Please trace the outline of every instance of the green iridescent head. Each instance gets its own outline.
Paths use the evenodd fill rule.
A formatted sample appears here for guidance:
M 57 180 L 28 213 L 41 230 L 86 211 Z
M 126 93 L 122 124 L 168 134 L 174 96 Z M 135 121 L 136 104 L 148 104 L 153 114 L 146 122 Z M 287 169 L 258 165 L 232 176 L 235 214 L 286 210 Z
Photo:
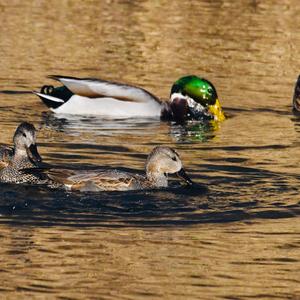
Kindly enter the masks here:
M 190 75 L 188 76 L 182 77 L 173 84 L 171 91 L 171 95 L 174 93 L 180 93 L 185 96 L 186 95 L 188 96 L 205 107 L 209 105 L 214 105 L 218 98 L 216 90 L 212 83 L 205 79 L 201 78 L 194 75 Z

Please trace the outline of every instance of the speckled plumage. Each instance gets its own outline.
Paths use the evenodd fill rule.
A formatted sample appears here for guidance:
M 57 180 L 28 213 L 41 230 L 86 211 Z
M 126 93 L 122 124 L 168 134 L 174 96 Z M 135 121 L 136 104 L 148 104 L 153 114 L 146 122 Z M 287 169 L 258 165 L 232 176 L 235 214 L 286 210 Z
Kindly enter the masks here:
M 32 163 L 28 157 L 23 157 L 19 158 L 14 158 L 9 162 L 7 166 L 0 171 L 0 181 L 2 182 L 19 183 L 36 183 L 40 180 L 35 176 L 30 174 L 23 173 L 21 170 L 26 168 L 30 168 L 37 167 Z
M 0 148 L 0 160 L 3 161 L 1 160 L 5 161 L 9 161 L 12 157 L 14 153 L 14 151 L 13 147 L 11 147 L 6 145 L 2 145 Z

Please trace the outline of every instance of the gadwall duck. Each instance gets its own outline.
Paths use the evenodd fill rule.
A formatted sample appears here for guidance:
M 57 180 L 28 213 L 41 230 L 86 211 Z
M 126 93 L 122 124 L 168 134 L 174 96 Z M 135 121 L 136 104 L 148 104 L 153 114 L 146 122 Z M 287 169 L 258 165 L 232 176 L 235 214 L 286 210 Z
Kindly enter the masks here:
M 0 182 L 22 183 L 29 182 L 35 183 L 34 182 L 38 181 L 38 178 L 30 174 L 25 174 L 19 170 L 26 168 L 32 168 L 37 167 L 38 163 L 42 160 L 37 150 L 36 141 L 36 131 L 35 127 L 31 124 L 26 122 L 22 122 L 17 128 L 13 137 L 14 148 L 10 148 L 5 146 L 0 149 Z
M 171 174 L 175 173 L 188 184 L 192 184 L 191 180 L 185 172 L 178 154 L 175 150 L 165 146 L 158 146 L 152 150 L 147 159 L 145 167 L 146 174 L 142 175 L 116 170 L 80 170 L 58 169 L 50 169 L 46 170 L 40 169 L 32 169 L 28 170 L 31 174 L 38 173 L 48 176 L 49 180 L 56 183 L 55 188 L 59 185 L 69 190 L 90 191 L 117 191 L 138 190 L 168 187 L 168 174 Z

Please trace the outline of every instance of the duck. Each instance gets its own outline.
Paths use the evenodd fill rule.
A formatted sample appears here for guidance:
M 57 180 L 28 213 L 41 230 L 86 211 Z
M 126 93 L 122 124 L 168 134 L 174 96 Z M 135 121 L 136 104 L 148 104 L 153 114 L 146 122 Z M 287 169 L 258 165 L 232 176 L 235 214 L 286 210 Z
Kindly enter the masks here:
M 117 170 L 118 169 L 106 170 L 97 169 L 95 170 L 73 170 L 56 168 L 58 169 L 28 169 L 26 171 L 32 174 L 46 174 L 51 183 L 49 187 L 53 187 L 53 182 L 55 188 L 60 187 L 70 191 L 92 192 L 107 191 L 118 191 L 141 190 L 163 188 L 168 187 L 168 174 L 176 173 L 178 177 L 185 181 L 187 185 L 193 185 L 192 181 L 186 173 L 184 169 L 178 153 L 172 148 L 165 146 L 156 146 L 151 152 L 146 160 L 145 169 L 145 174 L 143 175 Z
M 300 115 L 300 75 L 299 75 L 295 85 L 293 97 L 293 113 L 298 116 Z
M 122 118 L 140 118 L 147 117 L 160 118 L 161 120 L 183 122 L 188 120 L 213 121 L 223 121 L 225 117 L 219 101 L 216 89 L 211 82 L 206 79 L 194 75 L 190 75 L 179 78 L 172 86 L 170 96 L 168 100 L 164 101 L 148 91 L 140 87 L 106 80 L 91 78 L 79 78 L 67 76 L 51 75 L 47 77 L 60 82 L 63 86 L 57 87 L 50 85 L 44 85 L 39 92 L 33 91 L 49 109 L 56 113 L 69 114 L 77 114 L 100 115 L 105 117 Z
M 38 166 L 42 159 L 38 152 L 36 144 L 36 130 L 34 126 L 30 123 L 26 122 L 22 122 L 15 131 L 13 138 L 13 147 L 4 146 L 0 148 L 0 182 L 13 183 L 33 183 L 39 180 L 36 176 L 29 174 L 24 174 L 21 170 L 25 168 L 33 168 Z

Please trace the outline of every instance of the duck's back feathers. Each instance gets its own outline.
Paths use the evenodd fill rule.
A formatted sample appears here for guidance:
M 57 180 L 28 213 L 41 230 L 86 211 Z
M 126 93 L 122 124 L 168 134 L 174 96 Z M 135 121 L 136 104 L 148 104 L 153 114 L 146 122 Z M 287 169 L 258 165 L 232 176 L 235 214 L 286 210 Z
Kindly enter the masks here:
M 13 149 L 10 149 L 5 147 L 0 149 L 0 170 L 1 170 L 6 167 L 7 167 L 13 155 Z
M 77 172 L 68 178 L 69 184 L 69 188 L 72 190 L 90 190 L 91 186 L 94 190 L 96 187 L 98 191 L 122 191 L 142 188 L 137 184 L 137 181 L 134 175 L 116 170 L 106 171 L 101 170 L 95 171 Z M 68 186 L 67 182 L 65 185 Z
M 55 88 L 51 86 L 44 86 L 40 92 L 33 92 L 53 111 L 57 113 L 72 114 L 79 114 L 100 115 L 110 117 L 118 117 L 122 118 L 135 117 L 159 117 L 161 112 L 162 105 L 159 99 L 144 89 L 129 85 L 101 80 L 88 78 L 81 79 L 73 77 L 55 76 L 49 76 L 53 79 L 60 81 L 64 86 Z
M 7 166 L 11 160 L 13 156 L 14 152 L 14 149 L 10 147 L 6 146 L 1 146 L 0 149 L 0 169 L 1 169 Z
M 145 177 L 135 174 L 131 174 L 126 172 L 115 170 L 79 170 L 81 171 L 76 170 L 53 168 L 55 169 L 35 168 L 23 169 L 24 174 L 32 174 L 42 179 L 48 178 L 59 185 L 64 187 L 70 190 L 91 191 L 122 191 L 140 189 L 146 185 L 145 181 Z
M 103 98 L 108 97 L 116 99 L 122 101 L 130 102 L 147 103 L 155 101 L 156 102 L 161 103 L 160 99 L 155 96 L 149 92 L 139 87 L 114 82 L 91 78 L 81 78 L 53 75 L 49 76 L 49 77 L 58 81 L 59 81 L 73 93 L 80 96 L 91 98 Z

